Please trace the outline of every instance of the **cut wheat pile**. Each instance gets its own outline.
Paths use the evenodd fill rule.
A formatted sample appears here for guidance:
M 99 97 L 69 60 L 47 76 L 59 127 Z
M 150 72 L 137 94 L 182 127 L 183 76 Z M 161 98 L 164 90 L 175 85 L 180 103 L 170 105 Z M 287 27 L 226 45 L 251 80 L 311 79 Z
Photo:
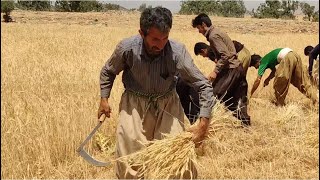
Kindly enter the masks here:
M 182 178 L 187 174 L 188 177 L 193 177 L 193 171 L 194 165 L 198 165 L 195 145 L 192 139 L 192 133 L 188 132 L 184 132 L 180 134 L 175 136 L 171 135 L 166 135 L 165 134 L 166 138 L 159 140 L 155 140 L 146 145 L 144 149 L 134 153 L 127 156 L 120 157 L 118 160 L 128 164 L 130 166 L 137 170 L 137 176 L 141 178 L 154 179 L 169 179 L 175 177 L 175 178 L 179 177 Z M 221 104 L 217 102 L 213 109 L 212 114 L 212 118 L 211 120 L 207 138 L 208 139 L 217 131 L 222 128 L 231 127 L 237 127 L 241 126 L 239 121 L 233 117 L 231 113 Z

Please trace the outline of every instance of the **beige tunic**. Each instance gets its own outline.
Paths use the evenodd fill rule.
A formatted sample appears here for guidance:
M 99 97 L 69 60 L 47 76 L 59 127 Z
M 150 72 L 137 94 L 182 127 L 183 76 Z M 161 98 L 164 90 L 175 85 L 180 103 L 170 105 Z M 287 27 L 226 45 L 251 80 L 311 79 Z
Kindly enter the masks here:
M 318 97 L 316 96 L 317 92 L 316 92 L 315 88 L 312 87 L 310 79 L 307 73 L 303 67 L 301 59 L 299 55 L 293 51 L 287 54 L 284 59 L 281 60 L 279 65 L 276 71 L 274 82 L 274 85 L 275 95 L 279 104 L 283 105 L 284 101 L 289 89 L 290 83 L 296 87 L 300 92 L 304 94 L 314 102 L 318 102 Z

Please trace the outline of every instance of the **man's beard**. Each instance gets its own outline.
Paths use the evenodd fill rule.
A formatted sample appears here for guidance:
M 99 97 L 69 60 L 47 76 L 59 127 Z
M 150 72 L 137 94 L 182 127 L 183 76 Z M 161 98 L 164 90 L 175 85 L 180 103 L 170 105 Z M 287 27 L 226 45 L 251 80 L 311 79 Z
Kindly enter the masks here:
M 158 48 L 154 46 L 155 47 L 147 48 L 147 51 L 148 55 L 152 56 L 153 57 L 160 55 L 160 54 L 162 50 L 161 50 Z

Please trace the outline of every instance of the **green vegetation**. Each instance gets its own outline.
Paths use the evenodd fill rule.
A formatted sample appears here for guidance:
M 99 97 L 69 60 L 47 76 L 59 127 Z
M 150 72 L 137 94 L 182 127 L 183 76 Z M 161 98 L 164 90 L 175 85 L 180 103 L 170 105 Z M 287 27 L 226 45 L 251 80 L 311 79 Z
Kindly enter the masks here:
M 179 14 L 194 14 L 205 13 L 210 15 L 214 15 L 228 17 L 244 17 L 244 15 L 246 11 L 243 0 L 225 1 L 214 0 L 210 1 L 200 0 L 202 1 L 193 1 L 189 0 L 187 1 L 182 1 L 181 4 L 181 8 L 179 12 Z
M 255 12 L 253 9 L 253 14 L 252 14 L 254 18 L 274 18 L 279 19 L 277 18 L 291 19 L 295 19 L 294 12 L 298 9 L 299 5 L 298 1 L 284 0 L 281 1 L 277 0 L 266 0 L 266 2 L 261 4 L 260 5 Z
M 295 12 L 300 6 L 302 13 L 305 15 L 304 20 L 313 21 L 319 22 L 319 11 L 315 11 L 315 7 L 305 2 L 300 3 L 296 0 L 266 0 L 265 3 L 261 3 L 257 9 L 254 9 L 250 12 L 246 10 L 243 0 L 228 0 L 230 1 L 213 0 L 209 1 L 205 0 L 182 0 L 181 2 L 179 14 L 194 14 L 205 13 L 209 15 L 214 15 L 226 17 L 243 17 L 247 11 L 253 18 L 258 18 L 295 19 Z M 37 1 L 27 1 L 21 0 L 15 1 L 1 1 L 1 12 L 5 13 L 3 16 L 5 22 L 11 22 L 10 12 L 16 8 L 24 10 L 39 11 L 49 11 L 72 12 L 88 12 L 93 11 L 98 12 L 112 10 L 122 10 L 126 9 L 118 5 L 95 0 L 89 1 L 81 1 L 59 0 L 53 1 L 49 0 Z M 131 11 L 135 10 L 142 11 L 147 8 L 146 3 L 143 3 L 137 8 L 130 9 Z M 148 5 L 148 8 L 153 6 Z
M 306 19 L 309 21 L 317 21 L 318 23 L 319 19 L 319 11 L 315 12 L 315 6 L 312 6 L 307 3 L 301 2 L 300 5 L 302 11 L 305 16 L 305 20 Z
M 4 18 L 4 22 L 12 22 L 12 19 L 10 15 L 11 11 L 13 11 L 15 6 L 14 5 L 14 1 L 1 1 L 1 13 L 4 13 L 3 18 Z

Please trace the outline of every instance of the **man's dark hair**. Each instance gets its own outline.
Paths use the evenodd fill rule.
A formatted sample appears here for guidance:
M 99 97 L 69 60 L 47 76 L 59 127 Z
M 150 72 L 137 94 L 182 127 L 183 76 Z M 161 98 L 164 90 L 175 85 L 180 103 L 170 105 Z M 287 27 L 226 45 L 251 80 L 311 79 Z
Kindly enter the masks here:
M 255 64 L 261 60 L 261 56 L 257 54 L 253 54 L 252 56 L 251 54 L 251 59 L 250 66 L 254 66 Z
M 217 58 L 216 57 L 211 47 L 205 43 L 201 42 L 197 42 L 199 43 L 196 43 L 194 47 L 194 51 L 195 55 L 199 55 L 200 54 L 202 49 L 207 49 L 208 51 L 207 50 L 208 56 L 208 58 L 213 61 Z
M 199 55 L 200 54 L 202 49 L 208 49 L 211 47 L 205 43 L 201 42 L 197 42 L 199 43 L 196 43 L 194 47 L 194 51 L 195 55 Z
M 151 8 L 153 7 L 147 8 L 141 13 L 140 22 L 140 29 L 143 31 L 144 35 L 147 35 L 150 28 L 153 27 L 157 28 L 159 30 L 164 33 L 165 33 L 169 32 L 172 27 L 172 14 L 170 10 L 166 8 L 158 6 L 159 7 Z
M 304 50 L 304 53 L 307 57 L 313 49 L 313 46 L 309 46 L 311 45 L 307 46 L 306 46 Z
M 236 51 L 236 53 L 240 52 L 243 48 L 245 46 L 239 42 L 235 40 L 233 40 L 233 43 L 235 47 Z
M 208 26 L 206 27 L 210 27 L 212 24 L 212 23 L 209 17 L 209 16 L 204 13 L 200 13 L 196 18 L 192 20 L 192 25 L 194 28 L 198 25 L 202 25 L 202 23 L 204 23 Z

